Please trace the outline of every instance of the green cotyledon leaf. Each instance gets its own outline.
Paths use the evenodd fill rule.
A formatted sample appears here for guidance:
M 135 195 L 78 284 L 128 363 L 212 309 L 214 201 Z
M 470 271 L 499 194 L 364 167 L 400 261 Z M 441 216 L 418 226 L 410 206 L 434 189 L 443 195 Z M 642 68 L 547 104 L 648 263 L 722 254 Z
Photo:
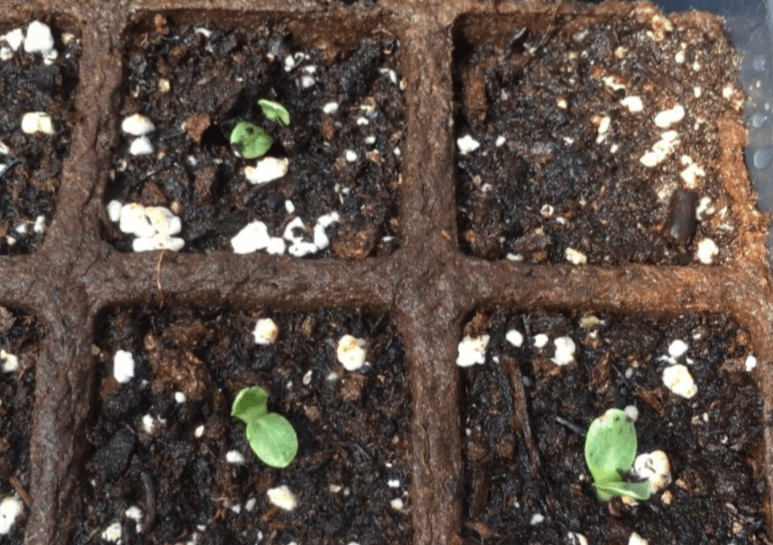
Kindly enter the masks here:
M 619 476 L 628 472 L 632 466 L 636 456 L 637 448 L 637 439 L 635 427 L 631 418 L 624 411 L 617 409 L 611 409 L 592 422 L 587 433 L 584 450 L 586 462 L 592 475 L 594 482 L 603 482 L 609 480 L 613 476 L 618 476 L 617 480 L 621 480 Z
M 268 413 L 267 407 L 268 395 L 266 391 L 260 387 L 250 387 L 240 391 L 232 406 L 231 416 L 238 418 L 248 424 L 262 417 Z
M 283 468 L 288 466 L 296 456 L 298 448 L 298 442 L 295 430 L 286 418 L 276 413 L 268 413 L 257 420 L 248 424 L 246 432 L 248 442 L 258 458 L 271 467 Z
M 243 158 L 250 159 L 260 157 L 266 154 L 273 144 L 273 138 L 261 127 L 249 121 L 240 121 L 233 129 L 230 136 L 230 143 L 233 149 Z

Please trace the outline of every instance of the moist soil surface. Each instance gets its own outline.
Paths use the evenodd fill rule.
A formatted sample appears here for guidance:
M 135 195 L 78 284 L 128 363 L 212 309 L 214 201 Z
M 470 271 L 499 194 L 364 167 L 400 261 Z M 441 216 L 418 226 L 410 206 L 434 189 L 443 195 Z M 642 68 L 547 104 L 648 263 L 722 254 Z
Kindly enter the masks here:
M 462 26 L 456 36 L 454 84 L 458 104 L 455 139 L 470 137 L 480 145 L 474 151 L 457 142 L 457 193 L 459 241 L 463 251 L 488 259 L 510 259 L 535 263 L 583 262 L 614 265 L 630 262 L 653 264 L 688 264 L 696 259 L 700 243 L 709 238 L 719 249 L 707 262 L 725 262 L 735 227 L 720 179 L 721 150 L 716 122 L 724 112 L 740 107 L 743 97 L 735 79 L 735 53 L 719 29 L 685 28 L 658 15 L 650 20 L 612 17 L 577 21 L 555 17 L 501 28 L 481 42 Z M 674 111 L 669 123 L 658 113 Z
M 0 255 L 28 253 L 34 251 L 43 240 L 45 228 L 49 226 L 54 216 L 63 163 L 70 146 L 72 128 L 75 122 L 74 96 L 78 81 L 78 59 L 81 41 L 71 34 L 64 36 L 67 46 L 63 42 L 63 33 L 55 26 L 51 26 L 58 57 L 48 65 L 39 53 L 27 53 L 22 46 L 6 60 L 0 59 L 0 94 L 3 106 L 0 110 Z M 30 112 L 45 112 L 51 116 L 55 134 L 26 134 L 21 130 L 23 115 Z M 28 25 L 18 26 L 0 25 L 0 37 L 18 28 L 26 31 Z M 44 219 L 36 228 L 36 222 L 41 215 Z M 0 39 L 0 49 L 7 43 Z
M 265 21 L 249 25 L 247 29 L 217 28 L 205 22 L 183 25 L 159 15 L 135 26 L 124 39 L 126 73 L 120 112 L 121 119 L 139 112 L 149 117 L 156 129 L 149 136 L 155 153 L 135 156 L 128 152 L 135 137 L 122 133 L 120 143 L 113 155 L 106 200 L 168 207 L 182 219 L 183 251 L 233 250 L 229 241 L 252 220 L 265 223 L 271 236 L 282 238 L 286 224 L 298 217 L 305 223 L 304 239 L 310 241 L 316 220 L 335 211 L 340 220 L 326 229 L 331 244 L 314 256 L 354 258 L 392 253 L 399 243 L 398 200 L 405 111 L 399 72 L 400 47 L 396 38 L 380 33 L 375 38 L 365 36 L 348 51 L 328 42 L 321 48 L 301 46 L 283 26 L 269 27 Z M 244 169 L 257 163 L 236 156 L 229 143 L 230 132 L 241 119 L 260 124 L 275 140 L 267 156 L 290 159 L 287 175 L 265 185 L 252 185 L 246 178 Z M 292 120 L 287 128 L 265 119 L 256 101 L 262 97 L 284 104 Z M 122 234 L 117 224 L 107 223 L 107 236 L 120 251 L 132 251 L 132 237 Z
M 82 515 L 71 543 L 81 545 L 98 541 L 97 537 L 116 521 L 123 527 L 124 543 L 183 543 L 230 544 L 349 543 L 373 544 L 410 543 L 412 533 L 409 509 L 394 509 L 389 502 L 400 497 L 408 506 L 410 411 L 402 345 L 386 316 L 367 316 L 354 312 L 322 311 L 309 313 L 229 310 L 152 309 L 135 307 L 112 310 L 101 315 L 94 343 L 99 348 L 96 395 L 87 437 L 94 450 L 85 466 Z M 300 441 L 297 458 L 285 469 L 273 469 L 257 460 L 245 439 L 245 423 L 230 416 L 232 403 L 241 389 L 259 384 L 269 392 L 269 411 L 284 415 L 293 425 Z M 366 340 L 367 366 L 348 373 L 336 360 L 337 341 L 347 333 Z M 135 374 L 126 384 L 118 384 L 112 373 L 113 358 L 118 349 L 133 353 Z M 271 345 L 256 345 L 252 332 L 259 317 L 271 317 L 279 327 L 279 338 Z M 286 485 L 297 499 L 297 508 L 287 512 L 269 503 L 266 490 Z M 245 463 L 227 463 L 225 454 L 233 450 L 244 456 Z M 138 520 L 130 520 L 125 513 L 132 505 L 142 510 Z M 146 429 L 146 420 L 154 422 L 151 433 Z
M 28 495 L 29 487 L 29 447 L 32 428 L 32 417 L 35 398 L 35 366 L 41 351 L 41 341 L 34 317 L 0 306 L 0 349 L 18 358 L 18 370 L 0 373 L 0 494 L 4 498 L 8 496 L 16 496 L 26 503 L 31 499 Z M 0 544 L 18 544 L 24 541 L 24 523 L 18 523 L 12 526 L 8 534 L 0 536 Z M 0 363 L 6 364 L 7 360 L 0 359 Z
M 466 326 L 468 335 L 490 334 L 486 363 L 462 370 L 464 392 L 462 402 L 466 475 L 466 535 L 468 543 L 567 543 L 568 531 L 584 535 L 591 544 L 627 543 L 633 531 L 651 543 L 768 543 L 763 512 L 767 490 L 763 474 L 762 400 L 744 363 L 750 354 L 749 336 L 725 316 L 685 315 L 672 320 L 599 314 L 593 317 L 576 314 L 545 313 L 515 314 L 497 310 L 489 315 L 479 314 Z M 612 407 L 622 408 L 629 405 L 637 407 L 638 454 L 662 449 L 669 459 L 673 483 L 647 501 L 628 507 L 618 497 L 607 504 L 597 503 L 583 456 L 584 434 L 593 420 Z M 673 393 L 662 384 L 662 371 L 674 361 L 687 366 L 697 386 L 697 394 L 689 400 Z M 569 336 L 576 345 L 575 361 L 563 367 L 554 364 L 556 337 Z M 513 419 L 518 396 L 510 385 L 518 373 L 523 385 L 526 417 Z M 668 362 L 670 345 L 678 339 L 689 345 L 685 354 Z M 532 456 L 524 434 L 515 432 L 514 422 L 527 420 L 531 435 Z M 504 338 L 513 328 L 524 335 L 522 347 L 516 347 Z M 543 333 L 549 339 L 543 348 L 535 348 L 535 337 Z M 533 521 L 536 514 L 545 518 L 537 524 Z

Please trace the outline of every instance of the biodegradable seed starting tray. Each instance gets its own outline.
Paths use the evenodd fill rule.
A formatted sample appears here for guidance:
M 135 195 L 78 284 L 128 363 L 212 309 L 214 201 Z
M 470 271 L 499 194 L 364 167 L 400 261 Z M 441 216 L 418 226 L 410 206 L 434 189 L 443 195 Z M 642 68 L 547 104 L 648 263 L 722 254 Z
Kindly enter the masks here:
M 743 160 L 742 92 L 736 81 L 736 59 L 717 17 L 699 13 L 663 15 L 647 2 L 468 2 L 202 1 L 8 2 L 0 6 L 0 423 L 0 544 L 319 544 L 773 543 L 773 382 L 773 295 L 765 241 L 769 218 L 758 212 Z M 583 451 L 590 423 L 611 408 L 623 409 L 639 435 L 633 480 L 649 479 L 651 499 L 598 501 Z M 252 385 L 266 389 L 269 411 L 286 417 L 298 435 L 297 457 L 285 468 L 269 467 L 254 456 L 243 423 L 230 415 L 237 393 Z M 230 134 L 244 120 L 271 145 L 253 157 Z M 290 123 L 271 113 L 274 102 L 287 109 Z

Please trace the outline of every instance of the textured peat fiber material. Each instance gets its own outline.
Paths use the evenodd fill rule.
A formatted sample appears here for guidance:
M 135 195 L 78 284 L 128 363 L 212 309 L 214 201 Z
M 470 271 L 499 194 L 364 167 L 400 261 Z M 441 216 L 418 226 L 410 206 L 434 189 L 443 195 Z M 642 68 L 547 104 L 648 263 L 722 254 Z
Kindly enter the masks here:
M 465 478 L 460 420 L 460 378 L 455 362 L 465 320 L 477 308 L 499 305 L 524 313 L 535 309 L 604 310 L 622 314 L 673 317 L 687 312 L 727 314 L 749 333 L 758 365 L 753 375 L 763 394 L 765 452 L 757 457 L 772 491 L 773 439 L 770 426 L 773 386 L 768 370 L 773 359 L 773 303 L 764 239 L 769 218 L 757 212 L 743 161 L 745 132 L 739 108 L 732 105 L 706 122 L 719 137 L 719 154 L 710 165 L 725 194 L 733 235 L 720 263 L 708 267 L 691 260 L 678 267 L 618 260 L 615 266 L 490 261 L 467 255 L 459 246 L 456 173 L 459 100 L 455 101 L 454 46 L 460 35 L 470 44 L 504 49 L 517 29 L 528 27 L 532 36 L 524 49 L 538 51 L 554 37 L 593 29 L 615 20 L 634 19 L 654 33 L 667 32 L 651 4 L 608 2 L 595 7 L 569 2 L 401 2 L 381 0 L 373 5 L 308 2 L 221 0 L 190 2 L 24 2 L 9 0 L 0 9 L 3 27 L 23 26 L 37 18 L 77 34 L 81 40 L 71 144 L 64 161 L 53 221 L 34 253 L 0 258 L 0 303 L 37 317 L 43 344 L 36 362 L 28 493 L 34 501 L 25 514 L 25 545 L 66 544 L 80 520 L 83 506 L 83 476 L 87 457 L 86 424 L 94 408 L 96 360 L 91 351 L 98 313 L 105 308 L 129 304 L 211 307 L 226 305 L 247 311 L 259 307 L 279 310 L 364 309 L 376 315 L 389 313 L 404 349 L 411 403 L 410 490 L 408 498 L 415 545 L 460 544 L 463 539 Z M 115 152 L 122 144 L 120 125 L 128 64 L 122 41 L 137 22 L 150 20 L 159 12 L 224 28 L 247 28 L 257 20 L 288 28 L 295 39 L 321 50 L 333 45 L 349 52 L 362 38 L 398 38 L 406 122 L 400 175 L 397 232 L 400 245 L 388 255 L 351 260 L 331 259 L 305 260 L 269 255 L 238 256 L 224 250 L 206 254 L 159 252 L 140 254 L 117 252 L 106 237 L 108 185 Z M 720 20 L 707 14 L 669 15 L 673 26 L 723 41 Z M 679 81 L 676 93 L 695 93 L 689 82 Z M 764 508 L 771 529 L 769 495 Z M 717 74 L 718 78 L 735 81 L 735 74 Z M 618 104 L 620 98 L 612 93 L 607 100 Z

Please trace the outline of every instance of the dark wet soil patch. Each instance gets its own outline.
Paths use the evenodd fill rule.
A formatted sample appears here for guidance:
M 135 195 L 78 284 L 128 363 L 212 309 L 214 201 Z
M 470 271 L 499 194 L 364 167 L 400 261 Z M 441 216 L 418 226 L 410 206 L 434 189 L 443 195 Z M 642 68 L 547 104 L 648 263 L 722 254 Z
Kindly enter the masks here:
M 87 436 L 94 452 L 85 465 L 83 514 L 72 544 L 85 544 L 116 522 L 131 542 L 174 543 L 197 539 L 199 543 L 257 543 L 279 544 L 300 543 L 335 543 L 386 544 L 411 542 L 411 518 L 408 510 L 410 413 L 402 345 L 386 316 L 368 316 L 354 312 L 277 313 L 263 308 L 253 311 L 130 308 L 103 313 L 94 341 L 101 351 L 96 369 L 98 392 Z M 300 444 L 297 457 L 287 469 L 272 469 L 258 461 L 245 440 L 245 423 L 229 416 L 234 398 L 243 387 L 259 385 L 269 391 L 269 410 L 286 416 L 296 429 Z M 345 333 L 366 340 L 368 366 L 348 373 L 336 360 L 336 344 Z M 112 375 L 113 358 L 118 349 L 131 352 L 136 363 L 135 376 L 121 385 Z M 252 332 L 259 317 L 271 317 L 280 329 L 274 345 L 256 345 Z M 298 500 L 296 510 L 284 511 L 269 503 L 266 490 L 286 485 Z M 245 458 L 244 464 L 227 463 L 226 454 L 235 451 Z M 125 513 L 133 506 L 142 511 L 138 521 L 132 520 Z M 394 509 L 390 501 L 400 498 L 406 504 L 403 510 Z M 151 483 L 155 498 L 150 501 L 145 482 Z M 143 428 L 148 419 L 155 425 L 151 434 Z
M 80 53 L 80 40 L 53 25 L 52 30 L 58 57 L 49 64 L 45 63 L 40 53 L 25 53 L 23 45 L 13 53 L 4 41 L 0 41 L 0 57 L 4 46 L 9 58 L 0 61 L 0 94 L 2 101 L 0 113 L 0 255 L 31 253 L 42 243 L 45 231 L 51 224 L 56 208 L 57 194 L 61 179 L 63 162 L 68 153 L 71 141 L 71 132 L 75 122 L 74 96 L 78 80 L 78 57 Z M 45 112 L 52 118 L 54 134 L 27 134 L 22 131 L 22 118 L 29 112 Z M 18 26 L 0 25 L 0 37 L 18 28 L 26 31 L 28 25 Z
M 591 544 L 627 543 L 633 531 L 651 543 L 768 543 L 763 511 L 768 491 L 764 478 L 762 400 L 745 365 L 751 349 L 748 335 L 727 317 L 687 315 L 667 320 L 599 314 L 600 324 L 578 314 L 511 314 L 499 312 L 479 316 L 468 325 L 468 333 L 491 335 L 485 363 L 462 370 L 464 389 L 462 404 L 466 474 L 466 533 L 468 543 L 567 543 L 568 531 L 584 535 Z M 619 498 L 601 506 L 595 498 L 583 454 L 584 437 L 569 427 L 573 425 L 584 433 L 592 420 L 611 408 L 635 405 L 640 413 L 636 425 L 640 453 L 664 450 L 670 462 L 673 483 L 636 507 L 624 505 Z M 697 394 L 689 400 L 666 390 L 661 378 L 672 341 L 683 340 L 689 349 L 675 361 L 688 367 L 697 387 Z M 515 431 L 513 413 L 516 401 L 507 362 L 512 362 L 522 376 L 527 418 L 540 468 L 536 472 L 523 435 Z M 575 361 L 561 368 L 550 360 L 556 357 L 555 339 L 568 335 L 576 345 Z M 514 329 L 525 336 L 519 349 L 505 339 L 507 332 Z M 535 337 L 542 334 L 549 338 L 544 348 L 535 348 Z
M 455 131 L 459 241 L 465 252 L 488 259 L 509 259 L 528 262 L 618 264 L 629 262 L 656 264 L 687 264 L 697 260 L 701 243 L 704 255 L 710 255 L 708 238 L 720 249 L 710 260 L 711 264 L 727 260 L 735 227 L 720 180 L 721 149 L 715 120 L 742 104 L 743 96 L 735 80 L 735 54 L 719 28 L 685 28 L 643 10 L 624 18 L 585 19 L 547 15 L 537 19 L 461 26 L 456 33 L 454 85 L 458 108 Z M 670 124 L 657 114 L 673 111 Z
M 29 450 L 35 394 L 35 367 L 41 351 L 41 337 L 34 318 L 26 314 L 0 306 L 0 363 L 4 367 L 0 374 L 0 496 L 21 498 L 25 502 L 30 500 Z M 24 538 L 24 520 L 29 512 L 26 508 L 22 519 L 13 526 L 8 534 L 0 537 L 0 544 L 21 544 Z M 8 370 L 9 362 L 15 357 L 19 367 L 15 370 Z
M 121 133 L 120 146 L 114 151 L 106 200 L 169 207 L 182 221 L 183 251 L 233 251 L 230 240 L 250 222 L 263 221 L 271 236 L 281 238 L 288 223 L 299 217 L 305 224 L 304 240 L 311 241 L 315 222 L 326 214 L 337 213 L 340 219 L 326 229 L 331 245 L 310 255 L 350 258 L 390 254 L 399 244 L 398 210 L 402 143 L 406 124 L 400 72 L 400 47 L 397 39 L 384 32 L 366 34 L 348 50 L 327 41 L 316 48 L 303 45 L 283 25 L 269 26 L 263 21 L 240 28 L 218 28 L 206 22 L 186 24 L 159 15 L 135 26 L 124 40 L 126 74 L 119 118 L 142 112 L 156 127 L 149 136 L 154 153 L 136 156 L 129 153 L 134 137 Z M 275 140 L 267 156 L 290 159 L 286 176 L 263 185 L 252 185 L 245 176 L 245 166 L 254 167 L 258 161 L 235 157 L 228 140 L 232 129 L 241 119 L 259 123 Z M 264 119 L 257 101 L 263 97 L 284 104 L 292 119 L 288 128 Z M 116 223 L 107 224 L 107 237 L 120 250 L 131 251 L 133 237 L 120 232 Z

